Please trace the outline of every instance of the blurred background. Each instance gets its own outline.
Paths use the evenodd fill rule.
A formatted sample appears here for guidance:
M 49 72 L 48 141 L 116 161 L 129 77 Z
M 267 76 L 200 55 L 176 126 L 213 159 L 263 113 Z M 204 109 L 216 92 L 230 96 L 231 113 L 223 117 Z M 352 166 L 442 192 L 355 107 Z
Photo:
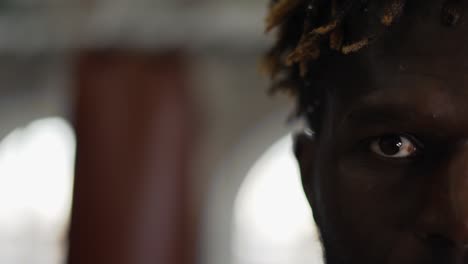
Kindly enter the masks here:
M 263 22 L 268 5 L 267 1 L 189 0 L 1 0 L 0 8 L 0 263 L 23 264 L 93 263 L 246 264 L 320 263 L 321 253 L 310 210 L 301 189 L 298 172 L 291 150 L 293 125 L 286 122 L 294 106 L 292 100 L 284 96 L 267 96 L 268 80 L 258 73 L 258 60 L 272 42 L 272 36 L 264 35 Z

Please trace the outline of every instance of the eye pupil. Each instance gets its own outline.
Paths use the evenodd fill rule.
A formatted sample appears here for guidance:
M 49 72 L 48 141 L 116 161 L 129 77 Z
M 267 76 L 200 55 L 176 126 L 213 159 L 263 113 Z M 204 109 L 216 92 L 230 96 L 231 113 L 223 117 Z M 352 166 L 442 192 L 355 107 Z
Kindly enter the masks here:
M 390 136 L 385 136 L 380 139 L 379 144 L 380 150 L 386 155 L 391 156 L 397 154 L 400 150 L 403 145 L 403 143 L 401 137 L 396 135 L 388 135 Z

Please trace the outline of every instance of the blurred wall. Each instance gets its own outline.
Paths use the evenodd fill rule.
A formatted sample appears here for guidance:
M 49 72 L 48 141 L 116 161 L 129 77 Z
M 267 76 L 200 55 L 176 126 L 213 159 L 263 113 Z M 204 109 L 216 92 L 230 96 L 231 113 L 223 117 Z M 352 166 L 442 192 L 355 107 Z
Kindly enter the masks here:
M 70 117 L 74 107 L 73 80 L 73 70 L 76 66 L 76 54 L 83 50 L 121 49 L 152 53 L 161 53 L 174 49 L 182 50 L 187 56 L 189 71 L 190 88 L 189 95 L 196 106 L 197 138 L 194 142 L 194 153 L 190 160 L 191 192 L 191 209 L 194 213 L 194 225 L 201 227 L 198 231 L 200 258 L 214 264 L 226 257 L 229 250 L 228 236 L 224 236 L 229 230 L 218 232 L 222 226 L 216 224 L 229 219 L 229 214 L 224 214 L 222 219 L 210 219 L 222 211 L 211 211 L 212 207 L 225 208 L 225 212 L 229 212 L 233 197 L 249 165 L 275 137 L 287 131 L 285 123 L 291 104 L 286 98 L 266 96 L 268 81 L 260 76 L 257 70 L 258 59 L 268 46 L 270 39 L 264 35 L 263 28 L 266 1 L 224 1 L 168 0 L 164 1 L 134 0 L 88 0 L 84 1 L 60 0 L 37 1 L 31 0 L 11 0 L 0 3 L 0 84 L 0 121 L 4 122 L 0 129 L 0 135 L 4 135 L 13 128 L 42 116 L 58 115 Z M 230 162 L 238 155 L 246 157 L 245 161 L 229 166 Z M 227 194 L 216 206 L 209 201 L 220 194 Z M 268 133 L 262 127 L 284 131 Z M 253 139 L 259 144 L 241 144 Z M 278 126 L 266 126 L 277 120 Z M 240 145 L 245 146 L 245 153 L 238 149 Z M 258 135 L 265 135 L 261 144 Z M 207 248 L 217 244 L 220 248 Z

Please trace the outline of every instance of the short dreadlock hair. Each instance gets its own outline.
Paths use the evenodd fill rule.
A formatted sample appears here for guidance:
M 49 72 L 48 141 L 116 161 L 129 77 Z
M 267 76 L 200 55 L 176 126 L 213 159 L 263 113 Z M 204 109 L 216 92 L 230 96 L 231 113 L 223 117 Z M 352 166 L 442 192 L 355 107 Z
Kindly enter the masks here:
M 263 66 L 273 81 L 270 92 L 282 91 L 295 96 L 297 103 L 297 109 L 294 116 L 306 116 L 312 129 L 317 130 L 320 123 L 324 92 L 322 88 L 314 84 L 314 79 L 322 63 L 332 56 L 344 56 L 354 54 L 366 48 L 379 38 L 386 30 L 391 28 L 405 14 L 429 5 L 429 0 L 272 0 L 269 13 L 266 20 L 266 32 L 276 30 L 277 36 L 276 42 L 264 58 Z M 449 27 L 459 25 L 461 18 L 462 0 L 446 0 L 441 5 L 441 23 Z M 365 23 L 354 23 L 357 17 L 364 18 Z M 360 26 L 364 28 L 356 28 Z

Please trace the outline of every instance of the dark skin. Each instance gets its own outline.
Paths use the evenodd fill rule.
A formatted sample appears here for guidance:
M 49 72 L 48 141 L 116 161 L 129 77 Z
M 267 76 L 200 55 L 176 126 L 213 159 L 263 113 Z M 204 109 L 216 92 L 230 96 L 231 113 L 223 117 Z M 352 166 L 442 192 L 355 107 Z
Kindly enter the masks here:
M 396 263 L 400 264 L 447 263 L 468 263 L 468 22 L 454 28 L 442 27 L 439 22 L 440 11 L 434 6 L 433 10 L 423 16 L 403 19 L 396 30 L 387 34 L 390 41 L 379 40 L 358 54 L 336 58 L 318 83 L 328 89 L 320 132 L 314 139 L 301 134 L 296 139 L 296 153 L 300 166 L 305 191 L 314 212 L 314 216 L 321 233 L 327 264 Z

